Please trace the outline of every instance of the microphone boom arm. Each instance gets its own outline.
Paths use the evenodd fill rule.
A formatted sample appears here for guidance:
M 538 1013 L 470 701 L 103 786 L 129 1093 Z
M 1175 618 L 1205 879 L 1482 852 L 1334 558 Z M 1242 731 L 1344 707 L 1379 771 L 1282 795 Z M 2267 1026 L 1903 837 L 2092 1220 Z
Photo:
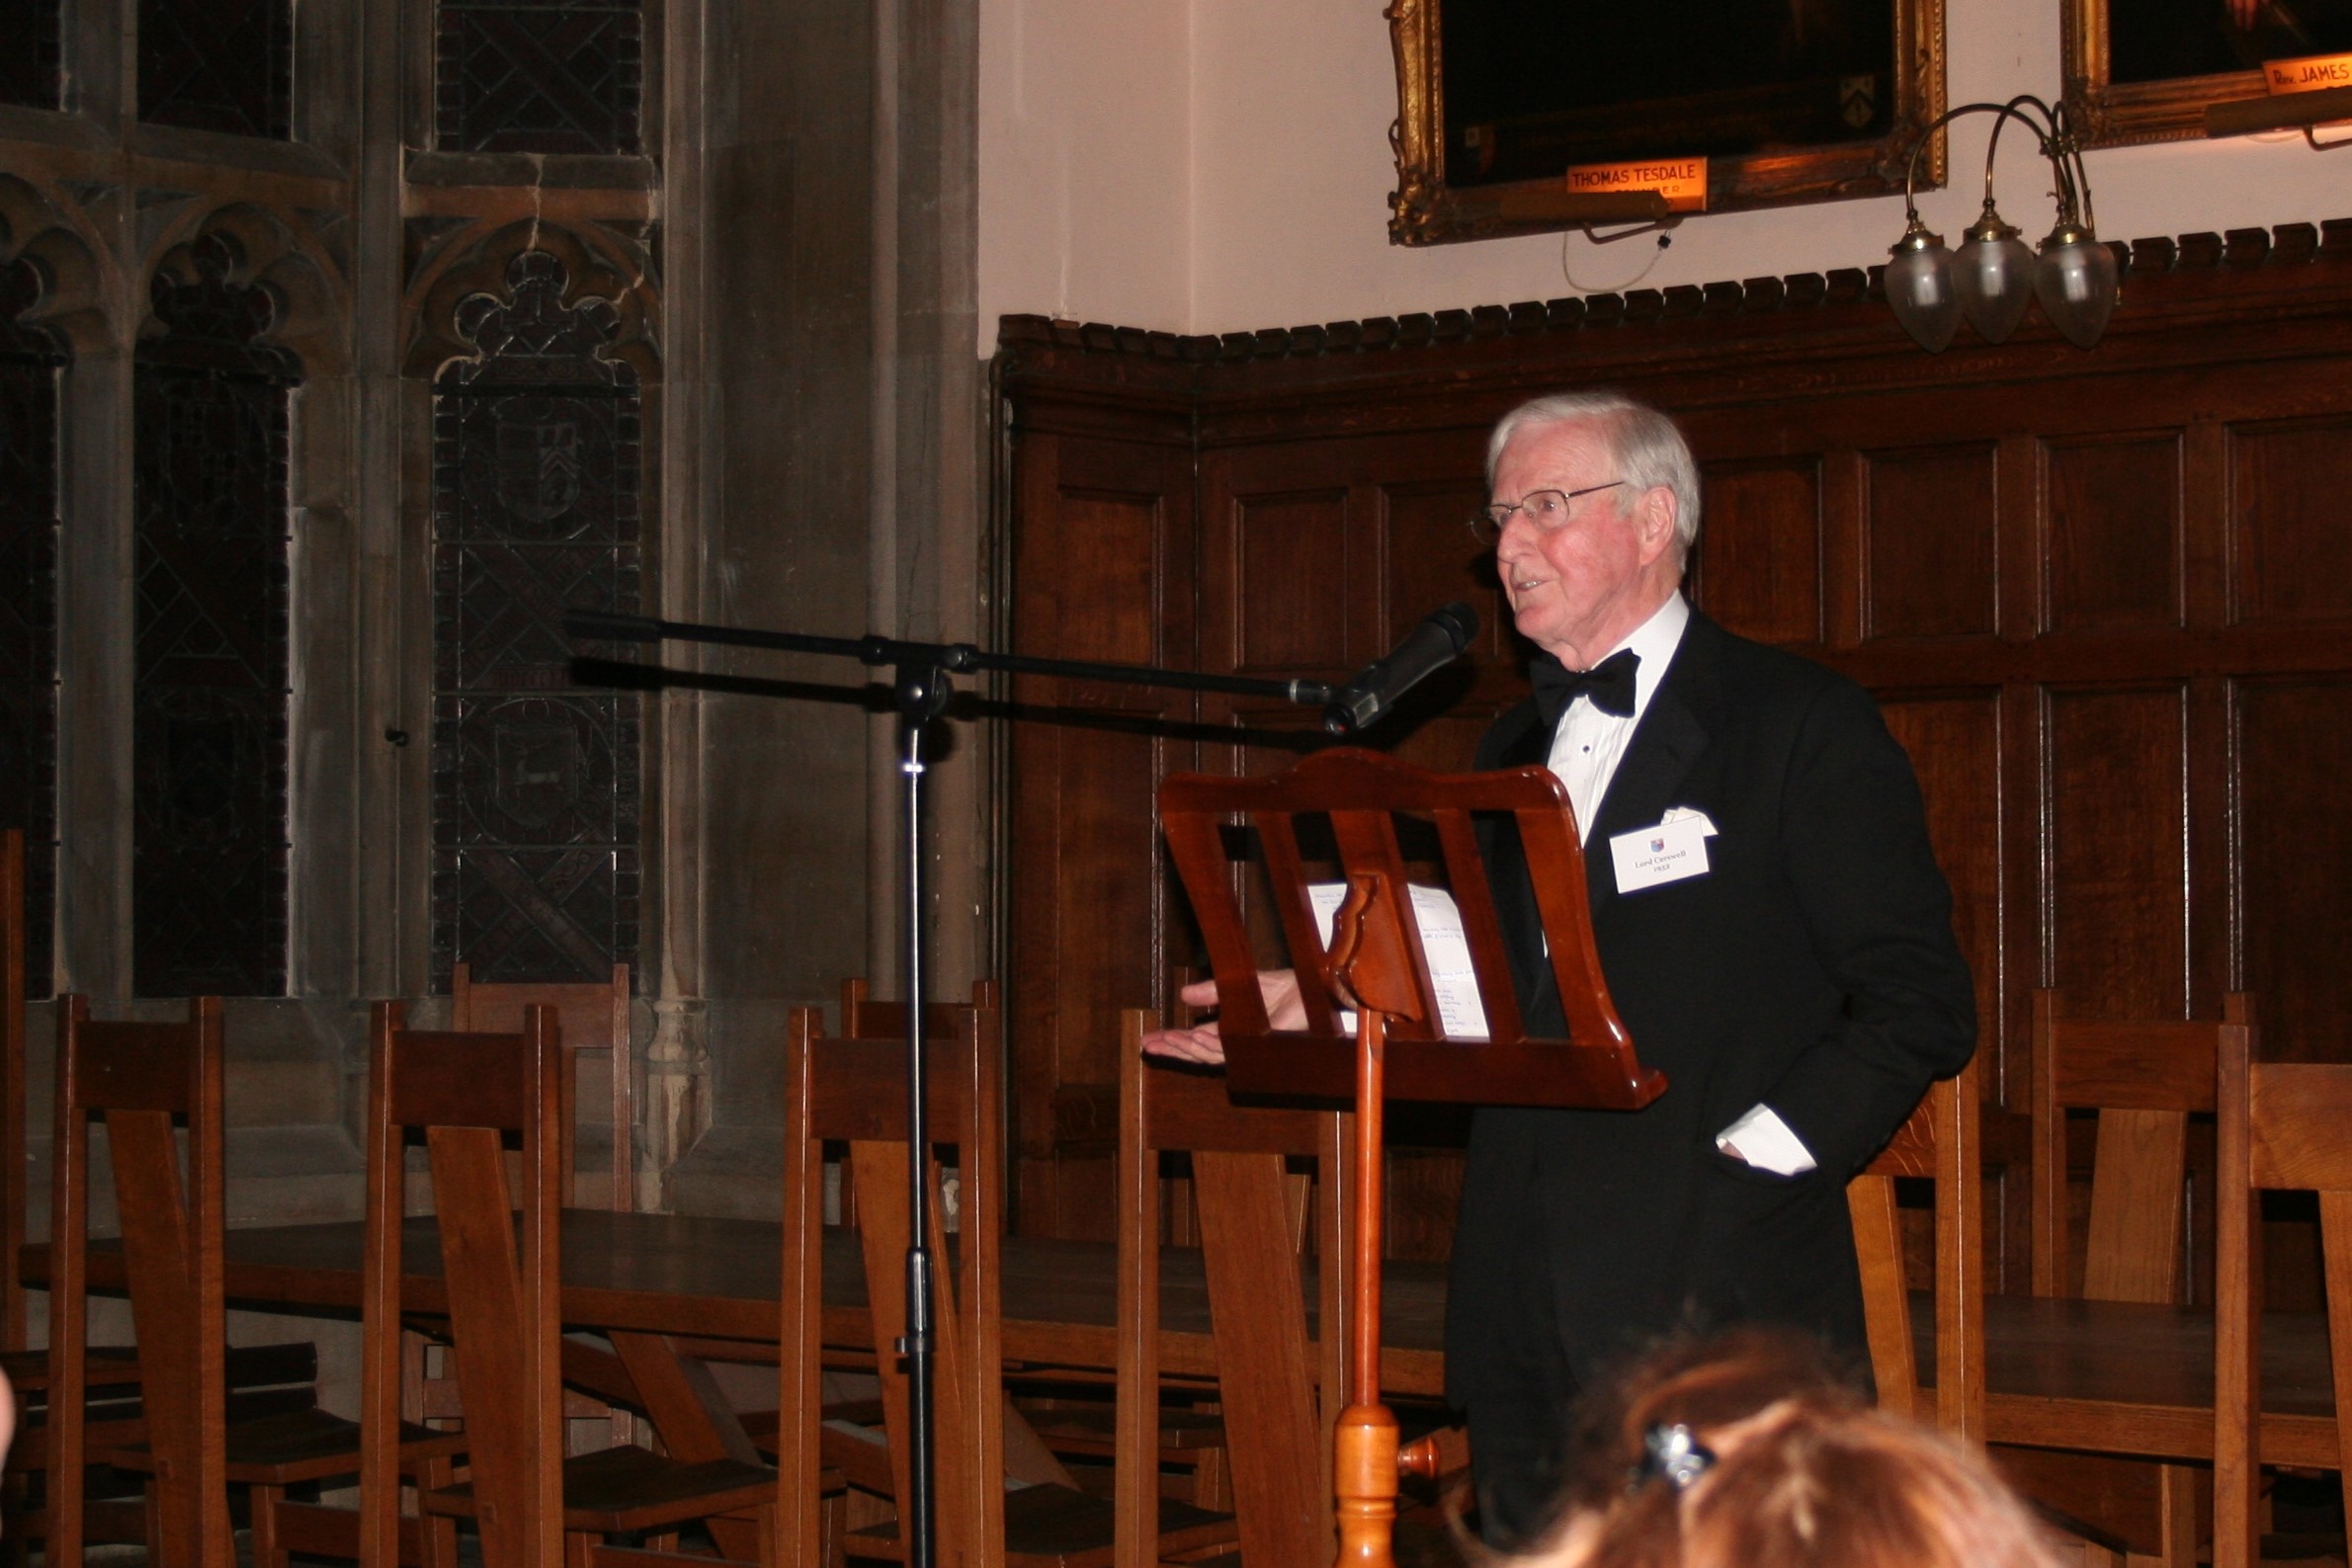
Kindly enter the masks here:
M 612 642 L 676 640 L 849 657 L 871 667 L 923 668 L 958 674 L 989 670 L 1134 685 L 1266 697 L 1301 705 L 1322 705 L 1331 701 L 1340 690 L 1326 683 L 1304 680 L 1281 681 L 1123 664 L 993 653 L 968 642 L 934 643 L 874 636 L 851 638 L 679 621 L 591 611 L 573 611 L 565 615 L 565 632 L 578 641 Z

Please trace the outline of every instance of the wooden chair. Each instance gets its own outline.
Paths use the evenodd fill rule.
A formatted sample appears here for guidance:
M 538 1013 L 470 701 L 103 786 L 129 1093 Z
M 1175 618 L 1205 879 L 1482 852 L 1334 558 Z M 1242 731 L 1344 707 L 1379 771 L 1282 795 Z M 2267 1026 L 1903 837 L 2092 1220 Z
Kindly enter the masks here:
M 1033 1413 L 1015 1404 L 1008 1390 L 1005 1400 L 1005 1458 L 1008 1477 L 1025 1484 L 1047 1482 L 1072 1489 L 1077 1485 L 1058 1455 L 1063 1451 L 1109 1456 L 1109 1442 L 1095 1443 L 1091 1412 Z M 874 999 L 865 976 L 843 979 L 839 990 L 841 1027 L 838 1038 L 903 1042 L 906 1033 L 907 1014 L 903 1002 Z M 1002 1010 L 996 982 L 984 979 L 973 982 L 968 1003 L 930 1003 L 926 1008 L 926 1037 L 951 1038 L 960 1032 L 967 1015 L 976 1011 L 995 1019 Z M 854 1227 L 857 1222 L 857 1180 L 853 1161 L 842 1161 L 838 1178 L 840 1223 Z M 834 1414 L 854 1420 L 875 1411 L 842 1407 Z M 1107 1441 L 1108 1424 L 1101 1429 Z
M 635 1210 L 633 1152 L 633 1056 L 630 1034 L 630 968 L 615 963 L 608 980 L 575 984 L 479 983 L 472 980 L 469 964 L 460 962 L 453 968 L 451 1026 L 453 1031 L 509 1032 L 520 1030 L 525 1007 L 542 1004 L 558 1010 L 562 1118 L 567 1147 L 562 1170 L 563 1202 L 567 1207 L 595 1203 L 599 1195 L 580 1182 L 579 1151 L 585 1144 L 578 1120 L 580 1058 L 582 1052 L 605 1052 L 610 1058 L 609 1105 L 611 1143 L 604 1179 L 610 1185 L 603 1205 L 620 1212 Z
M 2260 1195 L 2271 1190 L 2312 1190 L 2319 1198 L 2331 1402 L 2321 1395 L 2331 1455 L 2309 1456 L 2339 1471 L 2352 1506 L 2352 1475 L 2342 1451 L 2342 1413 L 2352 1409 L 2352 1064 L 2256 1063 L 2251 1030 L 2223 1032 L 2218 1097 L 2216 1385 L 2214 1407 L 2215 1518 L 2213 1568 L 2253 1568 L 2259 1559 L 2261 1467 L 2264 1459 L 2310 1462 L 2280 1442 L 2266 1407 Z
M 1977 1067 L 1974 1059 L 1955 1077 L 1935 1083 L 1889 1144 L 1847 1187 L 1862 1274 L 1870 1360 L 1882 1408 L 1934 1425 L 1964 1441 L 1982 1442 L 1985 1417 L 1984 1302 Z M 1924 1362 L 1918 1355 L 1911 1282 L 1906 1273 L 1895 1184 L 1901 1178 L 1926 1179 L 1934 1184 L 1935 1276 L 1932 1292 L 1932 1349 Z M 1932 1385 L 1920 1375 L 1922 1365 L 1933 1365 Z
M 2251 1026 L 2251 1001 L 2241 993 L 2225 998 L 2225 1024 L 2174 1021 L 2089 1021 L 2060 1018 L 2057 994 L 2038 990 L 2034 998 L 2032 1252 L 2034 1293 L 2098 1301 L 2175 1304 L 2188 1299 L 2184 1272 L 2188 1127 L 2191 1114 L 2213 1114 L 2221 1035 L 2226 1026 Z M 2006 1447 L 1995 1457 L 2012 1482 L 2077 1529 L 2099 1550 L 2177 1568 L 2192 1568 L 2198 1544 L 2198 1468 L 2119 1457 L 2097 1433 L 2079 1433 L 2084 1449 Z M 2068 1112 L 2094 1112 L 2096 1129 L 2088 1220 L 2078 1253 L 2069 1234 Z
M 903 1174 L 906 1156 L 905 1050 L 901 1040 L 827 1038 L 817 1009 L 795 1009 L 788 1025 L 784 1279 L 788 1281 L 778 1449 L 787 1495 L 779 1516 L 780 1547 L 804 1568 L 814 1568 L 821 1532 L 804 1512 L 814 1503 L 820 1463 L 835 1462 L 856 1486 L 887 1489 L 902 1511 L 908 1488 L 907 1384 L 896 1347 L 905 1332 L 902 1267 L 911 1224 Z M 926 1033 L 927 1083 L 934 1140 L 957 1146 L 961 1193 L 953 1266 L 936 1270 L 937 1508 L 942 1561 L 1064 1568 L 1111 1563 L 1114 1510 L 1104 1501 L 1050 1482 L 1007 1492 L 998 1299 L 1001 1211 L 1000 1035 L 994 1007 L 957 1009 L 953 1033 Z M 826 1428 L 820 1394 L 824 1272 L 823 1158 L 827 1141 L 849 1143 L 874 1353 L 882 1387 L 885 1441 L 855 1453 L 856 1437 Z M 899 1559 L 905 1553 L 894 1524 L 849 1533 L 848 1554 Z M 1173 1502 L 1164 1510 L 1163 1551 L 1185 1550 L 1192 1510 Z M 931 1235 L 947 1237 L 936 1160 L 929 1190 Z M 870 1011 L 862 1027 L 880 1027 Z
M 1345 1257 L 1343 1117 L 1338 1112 L 1235 1107 L 1219 1077 L 1147 1062 L 1139 1041 L 1158 1022 L 1148 1011 L 1122 1013 L 1118 1215 L 1119 1347 L 1116 1477 L 1118 1568 L 1146 1568 L 1156 1561 L 1162 1434 L 1159 1394 L 1161 1154 L 1189 1152 L 1220 1373 L 1218 1388 L 1229 1444 L 1235 1515 L 1220 1533 L 1250 1562 L 1320 1563 L 1335 1550 L 1330 1494 L 1331 1429 L 1342 1373 L 1342 1335 L 1328 1330 L 1344 1322 L 1344 1272 L 1326 1261 Z M 1305 1288 L 1286 1192 L 1287 1159 L 1314 1159 L 1324 1178 L 1315 1185 L 1321 1344 L 1307 1340 Z
M 525 1008 L 537 1004 L 554 1009 L 560 1068 L 562 1202 L 568 1207 L 599 1201 L 616 1211 L 634 1211 L 633 1137 L 633 1057 L 630 1039 L 630 968 L 615 964 L 607 981 L 582 983 L 476 983 L 466 962 L 454 966 L 451 1027 L 456 1032 L 514 1032 L 521 1028 Z M 463 1410 L 457 1382 L 447 1371 L 447 1349 L 431 1324 L 413 1323 L 403 1349 L 403 1410 L 413 1419 L 444 1424 L 462 1421 Z M 592 1185 L 581 1181 L 580 1152 L 586 1145 L 579 1114 L 580 1056 L 585 1052 L 607 1052 L 610 1060 L 610 1151 L 605 1173 Z M 566 1422 L 596 1425 L 566 1426 L 567 1448 L 575 1453 L 633 1441 L 636 1421 L 628 1409 L 569 1386 L 565 1394 Z M 569 1373 L 589 1373 L 598 1387 L 630 1391 L 630 1378 L 620 1357 L 577 1342 L 566 1353 Z
M 46 1350 L 29 1350 L 29 1304 L 20 1264 L 31 1201 L 27 1084 L 26 892 L 23 833 L 13 828 L 0 833 L 0 1367 L 15 1390 L 20 1414 L 18 1438 L 6 1456 L 5 1522 L 0 1550 L 10 1550 L 46 1532 L 45 1513 L 30 1507 L 30 1481 L 47 1471 L 45 1429 L 49 1359 Z M 82 1377 L 94 1403 L 84 1412 L 84 1434 L 92 1445 L 136 1439 L 143 1431 L 136 1409 L 137 1362 L 134 1346 L 88 1347 Z M 144 1538 L 141 1510 L 99 1504 L 104 1527 L 91 1531 L 96 1538 L 112 1541 Z M 85 1506 L 85 1527 L 96 1523 Z
M 369 1191 L 363 1310 L 369 1323 L 389 1325 L 399 1316 L 407 1134 L 420 1133 L 427 1146 L 450 1317 L 466 1419 L 470 1479 L 421 1493 L 424 1513 L 475 1521 L 488 1568 L 529 1568 L 595 1560 L 604 1536 L 649 1532 L 669 1538 L 685 1521 L 750 1513 L 765 1521 L 777 1498 L 777 1475 L 763 1466 L 727 1458 L 688 1462 L 626 1446 L 565 1458 L 562 1442 L 560 1283 L 561 1098 L 552 1010 L 530 1006 L 518 1033 L 408 1031 L 396 1003 L 378 1003 L 373 1011 L 369 1121 Z M 363 1563 L 390 1561 L 399 1364 L 396 1337 L 379 1331 L 364 1342 Z M 510 1182 L 502 1145 L 510 1133 L 522 1143 L 519 1184 Z
M 250 1488 L 256 1568 L 283 1568 L 289 1547 L 278 1530 L 287 1489 L 353 1473 L 359 1466 L 359 1427 L 315 1408 L 313 1387 L 286 1390 L 273 1409 L 233 1417 L 224 1366 L 222 1029 L 217 998 L 194 999 L 186 1024 L 92 1023 L 85 997 L 60 997 L 57 1059 L 49 1448 L 54 1474 L 78 1475 L 91 1449 L 84 1413 L 90 1117 L 106 1119 L 139 1362 L 147 1438 L 110 1446 L 107 1459 L 149 1476 L 148 1540 L 151 1563 L 195 1568 L 232 1562 L 227 1487 Z M 49 1502 L 47 1560 L 79 1562 L 85 1530 L 79 1488 L 60 1484 Z M 394 1456 L 404 1472 L 427 1483 L 444 1479 L 462 1440 L 410 1431 Z M 187 1175 L 183 1178 L 174 1119 L 188 1124 Z

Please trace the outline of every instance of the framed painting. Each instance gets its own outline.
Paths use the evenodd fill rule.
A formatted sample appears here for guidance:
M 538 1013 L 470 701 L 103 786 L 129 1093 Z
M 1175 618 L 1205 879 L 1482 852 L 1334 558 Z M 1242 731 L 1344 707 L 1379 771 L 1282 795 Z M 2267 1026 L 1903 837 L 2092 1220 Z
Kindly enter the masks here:
M 1388 10 L 1398 88 L 1398 117 L 1391 133 L 1398 174 L 1390 226 L 1392 243 L 1415 245 L 1567 228 L 1577 219 L 1546 214 L 1550 194 L 1591 188 L 1589 171 L 1644 167 L 1703 168 L 1704 209 L 1722 210 L 1879 195 L 1901 189 L 1910 148 L 1945 106 L 1944 0 L 1391 0 Z M 1942 136 L 1921 168 L 1923 186 L 1942 181 Z
M 2265 96 L 2264 62 L 2352 52 L 2352 0 L 2063 0 L 2066 104 L 2086 145 L 2099 146 L 2197 137 L 2206 134 L 2204 112 L 2209 105 Z

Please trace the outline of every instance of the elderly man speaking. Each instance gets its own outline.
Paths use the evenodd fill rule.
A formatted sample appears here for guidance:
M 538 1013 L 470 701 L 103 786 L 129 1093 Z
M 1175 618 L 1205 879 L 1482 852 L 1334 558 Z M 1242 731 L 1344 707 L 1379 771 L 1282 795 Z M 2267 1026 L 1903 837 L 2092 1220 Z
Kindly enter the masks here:
M 1661 413 L 1615 393 L 1542 397 L 1509 413 L 1491 435 L 1483 519 L 1517 629 L 1535 648 L 1533 697 L 1500 716 L 1478 748 L 1480 770 L 1545 763 L 1565 783 L 1585 844 L 1594 932 L 1611 994 L 1644 1060 L 1669 1075 L 1667 1094 L 1638 1114 L 1483 1108 L 1473 1120 L 1452 1263 L 1447 1340 L 1448 1393 L 1470 1424 L 1483 1533 L 1496 1545 L 1527 1539 L 1547 1522 L 1560 1469 L 1568 1404 L 1612 1361 L 1675 1327 L 1758 1321 L 1797 1326 L 1856 1352 L 1865 1344 L 1859 1279 L 1842 1190 L 1936 1077 L 1958 1071 L 1974 1047 L 1974 1003 L 1910 765 L 1862 688 L 1818 665 L 1733 635 L 1690 608 L 1679 589 L 1700 523 L 1697 469 L 1679 430 Z M 1522 853 L 1507 822 L 1483 843 L 1530 1033 L 1565 1033 Z M 1214 1027 L 1155 1034 L 1145 1048 L 1198 1062 L 1222 1059 Z M 1274 1028 L 1304 1027 L 1289 977 L 1265 976 Z M 1636 853 L 1663 835 L 1700 852 L 1663 859 Z

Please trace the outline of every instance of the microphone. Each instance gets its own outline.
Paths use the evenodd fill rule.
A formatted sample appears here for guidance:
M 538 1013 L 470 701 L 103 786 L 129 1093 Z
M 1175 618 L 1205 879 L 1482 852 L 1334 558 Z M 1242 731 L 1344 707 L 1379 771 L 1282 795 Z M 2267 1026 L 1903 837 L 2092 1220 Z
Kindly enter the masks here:
M 1478 631 L 1478 616 L 1468 603 L 1458 601 L 1444 606 L 1429 615 L 1392 652 L 1365 668 L 1333 700 L 1324 712 L 1324 726 L 1332 735 L 1360 731 L 1381 717 L 1404 693 L 1459 656 Z

